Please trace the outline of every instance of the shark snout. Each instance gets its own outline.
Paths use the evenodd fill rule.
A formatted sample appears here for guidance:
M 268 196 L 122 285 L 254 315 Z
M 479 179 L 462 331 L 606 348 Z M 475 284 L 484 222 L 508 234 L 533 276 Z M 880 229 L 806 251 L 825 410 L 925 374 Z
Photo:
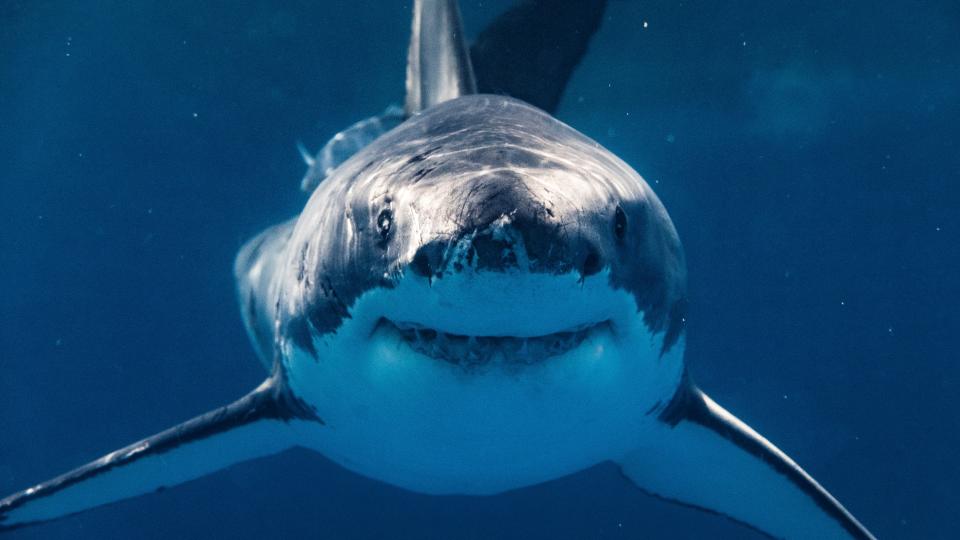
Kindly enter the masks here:
M 410 265 L 412 272 L 424 277 L 442 277 L 444 273 L 479 272 L 506 272 L 513 271 L 558 274 L 577 272 L 584 278 L 599 272 L 608 262 L 596 234 L 583 230 L 580 224 L 571 220 L 564 221 L 548 199 L 540 198 L 525 185 L 492 191 L 488 197 L 475 202 L 472 207 L 468 206 L 455 222 L 463 224 L 453 234 L 445 233 L 425 242 L 417 249 Z

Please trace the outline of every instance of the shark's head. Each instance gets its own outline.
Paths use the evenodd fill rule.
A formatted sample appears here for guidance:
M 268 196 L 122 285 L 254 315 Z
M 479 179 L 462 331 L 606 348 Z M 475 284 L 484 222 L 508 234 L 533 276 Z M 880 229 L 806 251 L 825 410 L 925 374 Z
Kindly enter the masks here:
M 585 424 L 593 424 L 587 436 L 617 438 L 629 423 L 664 406 L 681 372 L 685 268 L 678 236 L 662 204 L 636 172 L 601 146 L 539 110 L 507 97 L 467 96 L 435 106 L 415 116 L 346 162 L 316 190 L 292 233 L 280 285 L 281 347 L 292 387 L 320 408 L 319 414 L 329 423 L 362 424 L 361 415 L 378 427 L 367 435 L 403 454 L 384 423 L 422 430 L 416 440 L 436 439 L 438 445 L 484 449 L 475 440 L 511 432 L 503 423 L 518 422 L 514 429 L 535 432 L 556 451 Z M 510 443 L 501 451 L 480 452 L 475 459 L 510 458 Z M 445 487 L 429 483 L 407 487 L 443 492 Z M 431 459 L 420 449 L 410 449 L 410 460 Z M 576 466 L 586 466 L 594 456 L 577 455 Z M 497 491 L 497 481 L 476 490 Z M 624 417 L 610 413 L 610 408 L 628 410 Z M 415 421 L 427 413 L 429 428 Z M 450 484 L 463 491 L 463 477 Z M 351 452 L 364 445 L 351 441 Z

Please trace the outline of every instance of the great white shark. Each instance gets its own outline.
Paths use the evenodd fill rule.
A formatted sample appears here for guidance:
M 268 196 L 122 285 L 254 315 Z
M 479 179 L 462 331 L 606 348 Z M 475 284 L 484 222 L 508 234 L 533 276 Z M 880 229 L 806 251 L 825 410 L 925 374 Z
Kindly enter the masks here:
M 722 514 L 776 538 L 874 538 L 839 502 L 780 450 L 695 387 L 684 365 L 686 270 L 680 239 L 663 205 L 637 172 L 602 146 L 549 115 L 599 21 L 604 2 L 525 1 L 494 22 L 469 50 L 454 0 L 417 0 L 414 6 L 405 105 L 339 134 L 315 157 L 305 154 L 311 167 L 302 185 L 312 193 L 300 216 L 262 232 L 240 251 L 235 266 L 242 314 L 251 339 L 270 376 L 241 399 L 108 454 L 84 466 L 0 500 L 0 531 L 18 528 L 185 482 L 234 464 L 298 446 L 316 450 L 349 470 L 414 491 L 433 494 L 492 494 L 544 482 L 611 460 L 645 493 Z

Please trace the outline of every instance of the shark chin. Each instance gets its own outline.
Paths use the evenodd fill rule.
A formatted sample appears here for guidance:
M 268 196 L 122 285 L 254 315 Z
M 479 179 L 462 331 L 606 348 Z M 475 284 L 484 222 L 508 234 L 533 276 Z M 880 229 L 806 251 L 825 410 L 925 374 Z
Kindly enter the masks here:
M 374 289 L 358 299 L 338 331 L 313 338 L 316 355 L 290 345 L 289 384 L 321 409 L 327 428 L 310 435 L 311 446 L 350 470 L 414 491 L 433 494 L 492 494 L 538 483 L 587 468 L 636 447 L 643 432 L 655 423 L 658 406 L 667 403 L 681 376 L 682 341 L 661 356 L 662 336 L 649 333 L 632 295 L 611 288 L 604 272 L 583 280 L 574 274 L 560 275 L 483 272 L 448 276 L 432 281 L 406 275 L 394 288 Z M 430 305 L 432 297 L 447 307 Z M 472 303 L 475 298 L 487 298 L 483 304 Z

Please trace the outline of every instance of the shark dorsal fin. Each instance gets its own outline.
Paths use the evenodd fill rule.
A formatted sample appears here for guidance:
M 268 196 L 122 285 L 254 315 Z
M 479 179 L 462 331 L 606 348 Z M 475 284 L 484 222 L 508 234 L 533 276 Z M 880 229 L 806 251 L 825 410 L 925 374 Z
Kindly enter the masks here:
M 407 66 L 405 111 L 408 116 L 434 105 L 464 95 L 476 93 L 476 84 L 464 33 L 463 26 L 456 0 L 415 0 L 413 8 L 413 19 Z

